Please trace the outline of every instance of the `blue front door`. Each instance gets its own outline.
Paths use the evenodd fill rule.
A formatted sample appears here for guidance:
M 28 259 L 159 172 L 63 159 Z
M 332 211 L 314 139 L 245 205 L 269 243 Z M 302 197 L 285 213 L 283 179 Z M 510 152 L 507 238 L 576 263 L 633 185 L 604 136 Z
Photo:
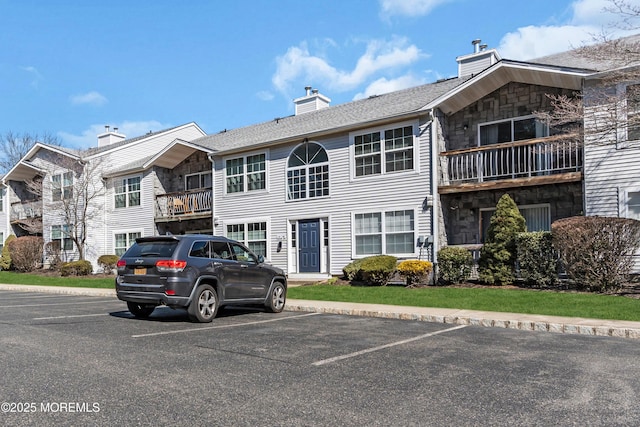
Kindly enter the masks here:
M 320 219 L 313 219 L 311 220 L 302 220 L 298 222 L 299 234 L 298 238 L 299 252 L 299 272 L 320 272 Z

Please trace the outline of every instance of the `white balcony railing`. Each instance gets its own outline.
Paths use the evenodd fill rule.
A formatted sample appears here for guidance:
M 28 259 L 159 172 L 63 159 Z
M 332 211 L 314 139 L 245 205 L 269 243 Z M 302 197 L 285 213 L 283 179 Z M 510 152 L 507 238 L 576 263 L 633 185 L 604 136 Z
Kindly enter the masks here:
M 446 167 L 442 171 L 440 185 L 453 185 L 465 183 L 478 183 L 498 180 L 533 177 L 581 171 L 583 166 L 582 141 L 577 135 L 560 135 L 551 137 L 485 146 L 442 152 L 441 154 L 446 160 Z
M 212 192 L 209 188 L 208 190 L 199 190 L 164 194 L 156 196 L 155 214 L 156 218 L 175 218 L 189 216 L 206 214 L 212 212 Z
M 11 204 L 10 220 L 13 221 L 26 220 L 36 218 L 41 218 L 43 210 L 41 200 L 34 201 L 16 202 Z

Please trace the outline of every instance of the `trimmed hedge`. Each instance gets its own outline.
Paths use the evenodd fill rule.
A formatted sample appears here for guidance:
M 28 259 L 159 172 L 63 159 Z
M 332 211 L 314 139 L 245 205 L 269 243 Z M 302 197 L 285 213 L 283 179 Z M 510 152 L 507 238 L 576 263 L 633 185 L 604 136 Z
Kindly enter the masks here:
M 77 261 L 69 262 L 63 264 L 60 269 L 61 276 L 85 276 L 90 274 L 93 272 L 93 268 L 90 262 L 86 260 L 81 260 Z
M 105 274 L 109 274 L 114 272 L 117 263 L 120 258 L 116 255 L 102 255 L 97 260 L 98 264 L 102 269 Z
M 383 255 L 377 255 L 355 260 L 343 268 L 343 272 L 348 280 L 356 282 L 362 282 L 366 285 L 379 286 L 385 286 L 396 271 L 397 258 L 393 256 Z
M 569 278 L 576 286 L 601 292 L 619 288 L 628 281 L 633 264 L 633 255 L 640 245 L 640 221 L 632 219 L 608 217 L 571 217 L 555 221 L 552 225 L 553 243 L 560 256 L 562 264 Z
M 427 281 L 429 274 L 433 269 L 433 265 L 430 261 L 416 260 L 403 260 L 397 266 L 397 271 L 402 277 L 406 279 L 406 285 L 409 286 L 419 284 Z
M 12 234 L 7 237 L 4 243 L 1 253 L 0 258 L 0 270 L 10 270 L 12 267 L 12 263 L 10 249 L 9 244 L 18 238 Z
M 453 283 L 458 284 L 467 281 L 470 277 L 474 262 L 470 251 L 461 247 L 444 247 L 438 251 L 438 267 L 439 279 L 446 283 Z
M 527 286 L 550 286 L 554 284 L 558 281 L 558 257 L 553 245 L 553 240 L 551 232 L 545 231 L 540 231 L 536 232 L 530 232 L 520 233 L 516 235 L 517 258 L 519 267 L 519 276 Z

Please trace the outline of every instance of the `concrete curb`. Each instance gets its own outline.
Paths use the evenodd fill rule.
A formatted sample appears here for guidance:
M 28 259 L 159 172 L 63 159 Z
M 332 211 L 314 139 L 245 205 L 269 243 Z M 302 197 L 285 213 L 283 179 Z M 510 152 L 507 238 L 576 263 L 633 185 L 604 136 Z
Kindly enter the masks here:
M 531 331 L 613 337 L 635 339 L 640 339 L 640 322 L 550 316 L 513 313 L 489 312 L 454 309 L 431 308 L 337 302 L 288 299 L 285 310 L 295 312 L 312 312 L 417 321 L 462 325 L 515 329 Z M 115 290 L 111 289 L 82 288 L 24 285 L 0 284 L 0 290 L 28 292 L 42 292 L 65 295 L 79 295 L 116 298 Z

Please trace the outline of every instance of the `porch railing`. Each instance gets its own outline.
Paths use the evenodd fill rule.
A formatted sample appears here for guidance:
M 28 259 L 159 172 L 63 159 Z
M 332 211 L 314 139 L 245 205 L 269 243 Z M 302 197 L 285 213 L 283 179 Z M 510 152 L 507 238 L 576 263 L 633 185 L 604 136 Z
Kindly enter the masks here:
M 583 166 L 583 144 L 578 135 L 560 135 L 550 137 L 455 150 L 440 153 L 446 160 L 446 166 L 442 170 L 440 185 L 453 185 L 465 183 L 478 183 L 495 180 L 533 177 L 581 171 Z
M 34 218 L 38 218 L 42 217 L 43 209 L 41 200 L 37 200 L 35 201 L 15 202 L 11 204 L 10 219 L 12 221 L 25 220 Z
M 196 190 L 163 194 L 156 196 L 155 214 L 156 218 L 174 218 L 200 214 L 204 214 L 212 212 L 212 192 L 209 188 L 208 190 Z

